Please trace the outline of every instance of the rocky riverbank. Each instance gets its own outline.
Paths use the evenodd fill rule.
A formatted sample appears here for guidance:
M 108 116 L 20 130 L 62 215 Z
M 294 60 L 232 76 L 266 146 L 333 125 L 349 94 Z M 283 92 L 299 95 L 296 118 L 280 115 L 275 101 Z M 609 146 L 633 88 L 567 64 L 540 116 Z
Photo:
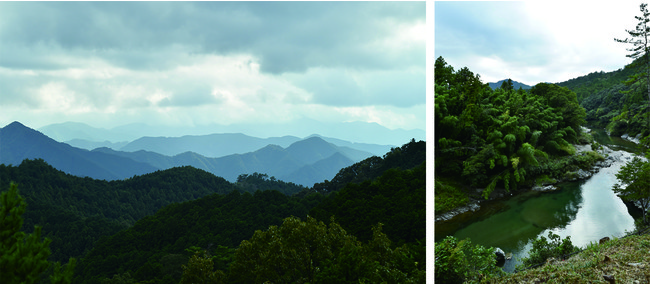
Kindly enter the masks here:
M 573 171 L 567 172 L 564 176 L 553 179 L 552 182 L 548 182 L 528 188 L 528 190 L 539 191 L 551 191 L 558 190 L 557 183 L 568 181 L 584 180 L 589 178 L 602 169 L 610 166 L 616 161 L 623 159 L 623 155 L 620 151 L 615 151 L 606 146 L 601 145 L 595 152 L 603 156 L 605 160 L 597 161 L 588 170 L 580 169 Z M 448 212 L 441 214 L 436 214 L 434 222 L 447 221 L 451 220 L 460 215 L 465 213 L 478 211 L 481 207 L 481 202 L 487 201 L 479 196 L 483 189 L 479 188 L 474 196 L 470 196 L 468 204 L 454 209 Z M 487 200 L 494 200 L 513 196 L 512 192 L 509 192 L 502 188 L 496 188 Z M 592 145 L 574 145 L 576 151 L 576 155 L 588 155 L 587 152 L 592 151 Z M 516 193 L 522 193 L 527 190 L 521 190 Z

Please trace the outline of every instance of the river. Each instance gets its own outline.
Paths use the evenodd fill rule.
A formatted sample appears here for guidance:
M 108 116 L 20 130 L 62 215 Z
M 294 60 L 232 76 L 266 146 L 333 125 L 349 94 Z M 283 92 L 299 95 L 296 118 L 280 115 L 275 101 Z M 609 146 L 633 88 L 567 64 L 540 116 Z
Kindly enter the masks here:
M 450 234 L 460 239 L 470 238 L 473 243 L 500 248 L 507 253 L 513 253 L 513 259 L 506 262 L 503 269 L 511 273 L 523 257 L 527 255 L 532 246 L 532 240 L 539 236 L 547 237 L 549 230 L 562 237 L 570 236 L 574 245 L 583 247 L 604 237 L 620 237 L 634 230 L 634 219 L 623 202 L 611 189 L 618 181 L 615 175 L 626 162 L 638 151 L 636 144 L 620 138 L 608 136 L 604 130 L 593 130 L 592 134 L 595 140 L 615 151 L 621 158 L 608 167 L 602 169 L 586 180 L 556 184 L 559 190 L 551 192 L 537 192 L 531 191 L 516 195 L 508 199 L 481 203 L 481 209 L 468 218 L 434 225 L 436 242 Z

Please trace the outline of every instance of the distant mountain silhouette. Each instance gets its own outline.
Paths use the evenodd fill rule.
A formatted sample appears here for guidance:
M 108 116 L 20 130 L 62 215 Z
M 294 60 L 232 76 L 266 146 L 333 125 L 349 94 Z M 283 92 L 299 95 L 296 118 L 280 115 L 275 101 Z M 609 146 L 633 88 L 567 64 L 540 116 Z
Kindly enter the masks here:
M 137 162 L 131 159 L 99 152 L 93 152 L 73 147 L 67 144 L 56 141 L 37 131 L 27 127 L 18 122 L 14 122 L 0 129 L 0 163 L 5 164 L 19 165 L 25 159 L 41 158 L 54 167 L 67 173 L 78 176 L 109 180 L 122 179 L 155 171 L 160 169 L 145 163 Z
M 64 143 L 71 145 L 71 146 L 88 150 L 92 150 L 97 148 L 106 147 L 114 149 L 119 149 L 130 143 L 126 141 L 122 142 L 111 142 L 107 140 L 100 142 L 83 139 L 73 139 L 68 141 L 64 141 Z
M 312 164 L 304 166 L 296 170 L 289 174 L 280 177 L 281 180 L 285 181 L 289 181 L 300 184 L 312 187 L 315 183 L 330 180 L 343 168 L 347 167 L 353 164 L 350 159 L 340 152 L 336 152 L 329 157 L 318 161 Z
M 322 122 L 306 118 L 283 124 L 267 123 L 220 125 L 216 124 L 210 125 L 189 127 L 185 126 L 157 126 L 140 123 L 134 123 L 120 126 L 109 129 L 93 127 L 84 123 L 68 122 L 51 124 L 37 129 L 46 135 L 60 142 L 70 141 L 74 139 L 81 139 L 96 142 L 108 141 L 113 142 L 133 141 L 144 136 L 155 137 L 179 137 L 187 135 L 209 135 L 215 133 L 242 133 L 254 137 L 273 137 L 288 135 L 298 137 L 306 137 L 316 133 L 324 137 L 330 137 L 347 141 L 362 143 L 397 146 L 411 139 L 426 140 L 426 131 L 422 129 L 389 129 L 376 123 L 364 122 L 352 122 L 336 123 Z M 372 151 L 375 155 L 381 155 L 385 153 Z M 340 146 L 351 146 L 349 145 L 341 145 L 335 142 L 327 141 Z M 365 151 L 371 151 L 367 149 L 361 149 Z
M 347 147 L 336 146 L 320 137 L 314 136 L 291 143 L 286 148 L 275 144 L 270 144 L 242 154 L 232 154 L 216 158 L 205 156 L 195 152 L 187 151 L 174 155 L 165 155 L 151 151 L 138 150 L 133 152 L 117 151 L 107 147 L 98 148 L 92 151 L 76 148 L 64 143 L 58 142 L 37 131 L 15 122 L 0 130 L 0 163 L 19 165 L 24 159 L 41 158 L 54 167 L 67 173 L 78 176 L 85 176 L 107 180 L 122 179 L 155 171 L 174 167 L 189 166 L 204 170 L 233 182 L 242 174 L 263 173 L 278 179 L 307 186 L 333 177 L 340 169 L 374 155 L 372 153 Z M 256 141 L 262 143 L 273 141 L 285 144 L 298 138 L 290 136 L 264 139 L 251 137 L 241 134 L 217 134 L 201 136 L 189 136 L 176 138 L 154 139 L 159 147 L 164 146 L 164 140 L 172 149 L 175 143 L 179 150 L 184 142 L 203 144 L 207 152 L 210 147 L 219 149 L 219 144 L 210 144 L 216 140 L 229 145 L 229 151 L 243 151 L 244 145 L 237 149 L 236 144 L 245 144 L 244 141 Z
M 110 129 L 92 127 L 87 124 L 72 122 L 47 125 L 38 130 L 49 137 L 68 144 L 74 147 L 90 150 L 105 147 L 120 151 L 134 152 L 140 150 L 151 151 L 165 155 L 174 156 L 188 151 L 197 153 L 207 157 L 221 157 L 233 154 L 242 154 L 257 150 L 269 144 L 274 144 L 286 148 L 291 144 L 303 139 L 295 136 L 290 136 L 263 138 L 254 137 L 240 133 L 217 133 L 201 135 L 187 135 L 175 137 L 164 137 L 159 135 L 165 131 L 142 124 L 130 124 Z M 327 137 L 317 134 L 313 134 L 307 137 L 319 137 L 326 141 L 338 146 L 342 146 L 371 153 L 380 156 L 387 152 L 397 145 L 384 145 L 352 142 L 335 138 Z
M 163 169 L 187 165 L 202 169 L 234 182 L 240 174 L 264 173 L 284 181 L 310 186 L 317 182 L 321 182 L 325 179 L 332 178 L 341 168 L 351 165 L 356 162 L 371 156 L 371 153 L 360 151 L 345 147 L 339 147 L 325 141 L 318 137 L 314 137 L 295 142 L 285 149 L 280 146 L 271 144 L 252 152 L 241 154 L 234 154 L 216 158 L 209 158 L 193 152 L 187 152 L 172 156 L 167 156 L 157 153 L 143 150 L 132 152 L 117 151 L 107 148 L 99 148 L 92 151 L 125 157 Z
M 253 137 L 239 133 L 227 133 L 225 134 L 213 134 L 196 136 L 168 137 L 143 137 L 135 140 L 118 149 L 122 151 L 132 152 L 140 150 L 151 151 L 170 156 L 172 156 L 189 151 L 194 152 L 207 157 L 220 157 L 236 153 L 245 153 L 254 151 L 270 144 L 275 144 L 284 147 L 286 147 L 300 140 L 298 137 L 290 136 L 267 138 L 261 138 Z
M 518 90 L 520 87 L 525 90 L 527 89 L 531 89 L 533 87 L 513 80 L 512 79 L 513 84 L 513 88 L 514 90 Z M 492 82 L 488 83 L 491 88 L 494 89 L 500 88 L 503 82 L 504 82 L 509 79 L 504 79 L 494 83 Z

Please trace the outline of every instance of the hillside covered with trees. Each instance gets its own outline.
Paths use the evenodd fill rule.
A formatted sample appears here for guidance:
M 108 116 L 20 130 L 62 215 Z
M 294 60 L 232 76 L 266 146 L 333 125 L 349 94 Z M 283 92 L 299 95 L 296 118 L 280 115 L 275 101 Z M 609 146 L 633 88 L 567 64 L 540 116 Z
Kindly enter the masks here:
M 350 167 L 355 169 L 354 183 L 345 184 L 333 194 L 282 181 L 261 173 L 240 176 L 235 184 L 193 167 L 181 167 L 116 181 L 108 181 L 76 177 L 57 170 L 42 160 L 26 160 L 18 166 L 0 165 L 0 182 L 4 183 L 2 190 L 13 180 L 27 204 L 23 229 L 31 233 L 38 224 L 43 238 L 51 240 L 49 261 L 65 262 L 72 257 L 77 259 L 72 283 L 136 283 L 177 283 L 201 263 L 211 262 L 211 271 L 227 276 L 224 283 L 243 283 L 236 269 L 231 271 L 231 263 L 240 263 L 234 267 L 245 267 L 241 246 L 246 240 L 261 245 L 255 236 L 291 224 L 304 224 L 335 231 L 340 243 L 314 243 L 330 253 L 308 256 L 319 260 L 315 271 L 328 272 L 308 274 L 315 283 L 335 279 L 346 282 L 383 280 L 390 283 L 423 282 L 425 259 L 425 144 L 414 140 L 401 147 L 393 149 L 382 157 L 373 157 L 373 167 L 362 167 L 363 161 Z M 262 274 L 270 281 L 281 283 L 284 276 Z M 359 262 L 367 264 L 347 269 L 347 261 Z M 293 245 L 297 245 L 290 234 L 282 234 Z M 346 167 L 337 176 L 350 176 Z M 355 251 L 355 257 L 347 257 L 351 251 Z M 374 273 L 379 269 L 389 269 L 381 273 Z M 48 283 L 45 277 L 40 283 Z M 310 219 L 312 214 L 319 219 Z M 362 219 L 360 214 L 369 214 Z
M 648 120 L 647 89 L 645 81 L 640 79 L 643 57 L 618 70 L 609 72 L 595 72 L 557 84 L 569 88 L 577 94 L 580 104 L 586 111 L 586 120 L 591 124 L 605 128 L 614 136 L 619 136 L 626 134 L 632 137 L 637 137 L 641 138 L 650 135 L 648 128 Z

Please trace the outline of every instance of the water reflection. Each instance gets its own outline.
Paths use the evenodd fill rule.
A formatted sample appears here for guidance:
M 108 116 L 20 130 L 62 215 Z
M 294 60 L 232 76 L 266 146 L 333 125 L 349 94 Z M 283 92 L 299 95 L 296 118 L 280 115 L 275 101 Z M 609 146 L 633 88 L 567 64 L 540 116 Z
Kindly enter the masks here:
M 487 202 L 481 205 L 480 211 L 455 220 L 453 224 L 436 224 L 436 241 L 447 235 L 453 235 L 459 239 L 470 238 L 472 242 L 486 246 L 499 247 L 507 253 L 512 251 L 514 260 L 506 262 L 504 270 L 513 271 L 518 260 L 526 256 L 531 248 L 531 241 L 539 236 L 547 237 L 549 230 L 563 237 L 570 236 L 574 245 L 583 247 L 606 236 L 619 237 L 634 229 L 634 220 L 621 200 L 611 189 L 617 181 L 615 175 L 626 161 L 637 151 L 636 144 L 622 139 L 610 137 L 602 130 L 592 132 L 596 141 L 615 150 L 620 150 L 621 159 L 610 167 L 602 169 L 587 181 L 560 183 L 558 191 L 545 193 L 527 192 L 504 201 Z
M 453 235 L 459 239 L 470 238 L 472 242 L 487 246 L 500 247 L 506 252 L 512 252 L 515 258 L 523 256 L 522 253 L 527 253 L 526 244 L 548 229 L 556 230 L 565 228 L 571 221 L 575 219 L 583 202 L 583 198 L 580 188 L 580 183 L 560 184 L 561 190 L 553 192 L 544 193 L 532 192 L 516 196 L 502 203 L 509 209 L 490 216 L 479 222 L 472 223 L 457 231 Z M 508 267 L 514 268 L 514 262 L 507 262 Z

